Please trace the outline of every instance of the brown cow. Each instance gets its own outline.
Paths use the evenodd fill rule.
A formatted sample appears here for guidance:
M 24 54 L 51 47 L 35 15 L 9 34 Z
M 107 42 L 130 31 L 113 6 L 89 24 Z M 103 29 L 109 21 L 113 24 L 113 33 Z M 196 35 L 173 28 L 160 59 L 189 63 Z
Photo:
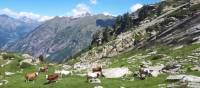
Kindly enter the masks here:
M 46 75 L 46 80 L 48 80 L 48 84 L 49 83 L 56 81 L 55 82 L 58 80 L 59 76 L 59 74 L 55 74 L 57 73 L 54 74 Z
M 97 77 L 102 76 L 103 76 L 102 73 L 102 66 L 97 66 L 94 68 L 92 68 L 92 72 L 97 74 Z
M 41 67 L 39 68 L 39 72 L 48 72 L 48 67 L 46 65 L 45 67 Z
M 26 82 L 33 81 L 35 78 L 36 80 L 36 77 L 40 74 L 38 72 L 35 72 L 31 73 L 27 73 L 25 74 Z

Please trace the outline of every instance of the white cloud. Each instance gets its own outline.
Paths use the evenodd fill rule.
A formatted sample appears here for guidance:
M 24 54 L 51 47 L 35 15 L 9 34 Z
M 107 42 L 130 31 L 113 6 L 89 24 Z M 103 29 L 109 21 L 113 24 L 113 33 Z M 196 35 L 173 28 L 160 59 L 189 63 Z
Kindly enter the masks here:
M 97 4 L 97 0 L 90 0 L 91 4 Z
M 89 7 L 84 4 L 78 4 L 72 11 L 74 17 L 80 17 L 87 16 L 91 14 Z
M 10 16 L 16 16 L 17 14 L 17 13 L 7 8 L 2 9 L 0 10 L 0 14 L 6 14 Z
M 102 13 L 106 16 L 112 16 L 112 14 L 108 12 L 104 12 Z
M 0 14 L 6 14 L 7 15 L 18 19 L 23 18 L 25 17 L 30 19 L 39 21 L 40 22 L 48 20 L 53 18 L 53 16 L 41 16 L 41 15 L 30 12 L 18 12 L 11 10 L 7 8 L 2 9 L 0 10 Z
M 135 4 L 130 8 L 132 13 L 133 12 L 134 12 L 143 7 L 143 5 L 138 3 L 136 4 Z

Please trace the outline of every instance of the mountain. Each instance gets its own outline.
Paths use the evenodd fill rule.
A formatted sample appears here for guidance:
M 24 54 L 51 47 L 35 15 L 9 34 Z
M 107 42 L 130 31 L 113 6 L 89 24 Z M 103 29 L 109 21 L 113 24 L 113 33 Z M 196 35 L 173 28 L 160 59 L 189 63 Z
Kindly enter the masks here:
M 21 20 L 10 17 L 6 15 L 0 15 L 0 42 L 1 40 L 0 44 L 0 48 L 1 48 L 9 43 L 13 42 L 18 39 L 24 36 L 31 31 L 41 23 L 35 22 L 34 22 L 30 20 L 28 23 Z
M 170 48 L 166 49 L 167 50 L 172 48 L 174 47 L 193 46 L 199 46 L 200 40 L 200 1 L 196 2 L 195 0 L 191 0 L 191 2 L 188 2 L 188 0 L 178 0 L 180 1 L 172 0 L 167 0 L 156 4 L 143 6 L 144 7 L 137 11 L 138 17 L 135 17 L 135 13 L 127 13 L 121 16 L 118 16 L 114 25 L 112 29 L 113 29 L 110 36 L 116 37 L 111 40 L 101 45 L 98 45 L 96 47 L 86 52 L 80 54 L 73 58 L 72 57 L 72 62 L 74 61 L 73 60 L 82 62 L 81 63 L 81 64 L 90 63 L 95 63 L 91 61 L 93 61 L 104 60 L 108 58 L 111 58 L 115 56 L 123 56 L 124 53 L 134 51 L 138 51 L 152 48 L 153 47 L 162 47 L 166 46 Z M 180 53 L 184 53 L 188 51 L 179 51 Z M 104 39 L 104 35 L 103 37 L 99 37 Z M 96 41 L 97 45 L 99 41 Z M 189 50 L 188 53 L 192 53 Z M 99 38 L 94 38 L 97 39 Z
M 68 17 L 56 17 L 53 19 L 46 22 L 35 29 L 30 33 L 22 39 L 18 40 L 18 42 L 16 43 L 10 44 L 10 45 L 6 47 L 6 49 L 12 51 L 28 53 L 35 56 L 43 55 L 49 59 L 51 61 L 61 62 L 65 59 L 63 58 L 67 58 L 71 56 L 88 47 L 91 43 L 94 34 L 98 32 L 99 31 L 103 30 L 104 27 L 113 25 L 114 19 L 114 18 L 110 16 L 99 15 L 95 15 L 93 16 L 88 16 L 76 18 Z

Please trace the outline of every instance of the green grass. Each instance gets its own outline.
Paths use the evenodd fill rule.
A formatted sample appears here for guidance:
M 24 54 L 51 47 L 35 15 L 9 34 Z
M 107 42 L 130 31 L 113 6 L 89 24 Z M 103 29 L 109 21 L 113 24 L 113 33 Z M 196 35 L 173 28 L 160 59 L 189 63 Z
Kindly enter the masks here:
M 24 74 L 28 72 L 33 72 L 38 70 L 38 67 L 45 65 L 46 64 L 40 64 L 42 65 L 27 67 L 29 68 L 25 68 L 23 73 L 18 73 L 10 77 L 6 77 L 5 79 L 9 81 L 9 83 L 0 87 L 3 88 L 94 88 L 94 86 L 99 85 L 104 87 L 105 88 L 120 88 L 120 86 L 122 86 L 126 88 L 159 88 L 158 85 L 161 84 L 169 84 L 166 80 L 167 75 L 159 75 L 161 76 L 155 78 L 151 77 L 144 80 L 135 79 L 134 81 L 124 80 L 122 78 L 116 79 L 112 79 L 100 78 L 102 82 L 101 84 L 90 84 L 86 82 L 86 78 L 85 77 L 73 76 L 69 76 L 61 79 L 56 83 L 52 83 L 47 85 L 43 84 L 46 82 L 45 77 L 46 74 L 50 74 L 54 72 L 56 70 L 54 69 L 59 69 L 59 66 L 57 65 L 50 67 L 48 68 L 50 68 L 48 73 L 41 73 L 35 81 L 36 82 L 25 83 L 25 81 Z M 179 60 L 186 59 L 186 57 L 192 53 L 195 49 L 200 48 L 200 44 L 192 44 L 183 47 L 179 49 L 173 50 L 172 47 L 165 46 L 161 45 L 157 45 L 156 47 L 152 47 L 145 50 L 135 50 L 121 54 L 111 58 L 105 58 L 110 60 L 107 60 L 112 63 L 107 67 L 128 67 L 132 72 L 136 71 L 143 60 L 147 60 L 151 61 L 154 65 L 158 63 L 162 63 L 164 64 L 171 60 L 165 61 L 163 61 L 162 56 L 159 56 L 159 54 L 164 54 L 171 57 L 175 60 Z M 21 59 L 16 59 L 10 64 L 6 66 L 3 70 L 10 71 L 15 71 L 20 70 L 18 66 L 19 60 Z M 193 71 L 187 70 L 186 74 L 200 76 L 200 72 Z M 193 63 L 188 62 L 183 69 L 187 69 L 192 67 Z M 150 56 L 144 57 L 142 57 L 153 51 L 157 51 L 157 54 L 154 54 Z M 131 59 L 135 59 L 131 62 L 128 62 L 128 58 L 129 58 L 132 57 Z M 177 55 L 183 57 L 180 59 L 176 59 Z M 74 63 L 79 60 L 75 60 L 75 61 L 70 63 Z M 132 78 L 134 77 L 130 76 L 128 76 Z
M 35 81 L 36 82 L 33 82 L 25 83 L 24 73 L 22 74 L 17 74 L 10 77 L 6 77 L 7 80 L 9 80 L 9 83 L 5 85 L 1 86 L 1 88 L 92 88 L 97 85 L 103 86 L 105 88 L 119 88 L 121 86 L 128 88 L 146 88 L 144 87 L 148 86 L 148 88 L 158 88 L 158 85 L 156 84 L 162 84 L 167 82 L 165 80 L 166 76 L 164 75 L 162 75 L 156 78 L 148 78 L 145 80 L 140 80 L 136 79 L 135 81 L 131 81 L 119 79 L 112 79 L 100 78 L 102 82 L 101 84 L 90 84 L 86 82 L 86 78 L 85 77 L 73 76 L 69 76 L 61 79 L 56 83 L 52 83 L 47 85 L 43 84 L 46 83 L 45 76 L 46 75 L 45 73 L 41 73 Z M 26 71 L 31 71 L 27 69 L 26 69 Z

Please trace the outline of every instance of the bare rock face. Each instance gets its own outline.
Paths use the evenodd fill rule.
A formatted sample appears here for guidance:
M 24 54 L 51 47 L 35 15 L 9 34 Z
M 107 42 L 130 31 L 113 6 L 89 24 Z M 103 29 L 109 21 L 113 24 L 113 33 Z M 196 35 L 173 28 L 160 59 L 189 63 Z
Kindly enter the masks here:
M 191 0 L 189 1 L 193 4 L 199 4 L 200 2 L 200 0 Z
M 95 48 L 85 53 L 83 53 L 80 57 L 76 57 L 78 58 L 82 61 L 85 62 L 83 61 L 87 62 L 90 62 L 90 60 L 96 60 L 100 59 L 114 56 L 128 49 L 129 48 L 134 46 L 135 41 L 132 37 L 132 33 L 128 32 L 129 33 L 125 33 L 118 36 L 116 40 L 108 43 L 101 47 Z

